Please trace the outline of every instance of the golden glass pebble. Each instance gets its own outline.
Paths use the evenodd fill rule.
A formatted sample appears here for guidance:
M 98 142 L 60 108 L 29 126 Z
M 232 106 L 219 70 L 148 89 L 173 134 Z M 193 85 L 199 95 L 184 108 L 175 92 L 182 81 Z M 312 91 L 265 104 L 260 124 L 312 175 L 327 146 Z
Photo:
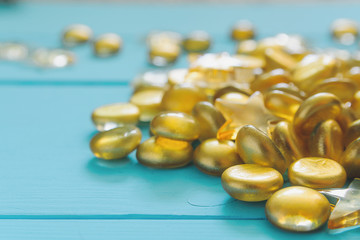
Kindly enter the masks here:
M 173 69 L 168 72 L 168 82 L 171 86 L 185 83 L 186 79 L 186 77 L 188 74 L 188 69 L 184 68 L 179 68 L 181 69 Z
M 273 90 L 268 92 L 264 95 L 265 99 L 264 98 L 264 103 L 268 110 L 269 110 L 275 115 L 282 118 L 292 121 L 293 118 L 300 106 L 303 101 L 301 98 L 285 92 L 277 90 Z
M 360 138 L 357 138 L 357 139 L 350 143 L 346 148 L 344 152 L 343 152 L 339 162 L 345 169 L 348 178 L 359 178 L 360 176 L 360 160 L 359 162 L 360 156 Z
M 198 123 L 194 117 L 188 114 L 181 112 L 163 112 L 153 118 L 150 124 L 150 130 L 155 136 L 159 136 L 175 140 L 188 141 L 192 141 L 196 140 L 199 136 L 200 132 Z
M 341 155 L 344 150 L 343 137 L 343 133 L 341 128 L 336 120 L 329 119 L 318 124 L 315 128 L 311 135 L 309 143 L 309 152 L 310 156 L 316 157 L 320 157 L 332 159 L 338 162 Z
M 154 168 L 176 168 L 184 166 L 188 164 L 192 159 L 193 153 L 193 149 L 190 143 L 185 141 L 181 141 L 160 137 L 151 137 L 140 144 L 137 150 L 136 157 L 139 162 L 140 163 L 146 166 Z
M 249 97 L 248 95 L 243 93 L 237 92 L 228 92 L 230 93 L 226 93 L 220 97 L 219 98 L 225 101 L 228 101 L 240 103 L 246 103 L 248 101 Z
M 181 85 L 176 85 L 167 90 L 164 95 L 161 103 L 164 110 L 171 111 L 179 111 L 187 113 L 191 113 L 192 110 L 196 103 L 202 101 L 206 101 L 207 97 L 205 93 L 200 89 L 196 87 L 191 84 L 179 84 Z
M 194 163 L 196 167 L 200 169 L 204 173 L 212 175 L 219 176 L 228 168 L 235 165 L 241 164 L 243 163 L 240 158 L 236 152 L 235 145 L 233 141 L 226 140 L 222 141 L 212 138 L 204 141 L 195 149 L 194 156 Z
M 154 70 L 156 71 L 147 71 L 138 75 L 133 79 L 132 84 L 133 87 L 135 92 L 144 90 L 155 89 L 166 89 L 168 81 L 167 72 L 158 70 Z
M 267 91 L 279 90 L 280 91 L 285 92 L 298 97 L 298 98 L 305 99 L 306 97 L 306 93 L 302 91 L 297 87 L 294 84 L 290 83 L 279 83 L 274 85 L 270 87 L 269 87 Z
M 311 95 L 313 95 L 317 93 L 326 92 L 334 94 L 336 96 L 343 102 L 351 101 L 352 98 L 358 88 L 357 84 L 348 79 L 342 78 L 329 78 L 331 79 L 326 79 L 313 86 L 312 90 L 310 94 Z
M 286 230 L 298 232 L 308 232 L 320 228 L 328 220 L 331 210 L 329 201 L 321 194 L 317 191 L 309 188 L 298 186 L 293 186 L 282 189 L 273 194 L 268 200 L 265 207 L 265 212 L 268 219 L 273 225 Z
M 293 123 L 296 133 L 300 136 L 304 137 L 309 136 L 314 129 L 316 125 L 322 121 L 330 119 L 336 119 L 342 112 L 342 107 L 341 102 L 335 95 L 328 93 L 319 93 L 310 97 L 303 101 L 299 108 L 294 117 Z
M 350 79 L 351 80 L 356 84 L 357 84 L 358 89 L 360 86 L 360 68 L 359 66 L 355 66 L 351 68 L 344 74 L 346 78 Z
M 166 66 L 175 62 L 179 56 L 181 52 L 181 37 L 179 34 L 172 32 L 157 32 L 149 35 L 147 41 L 148 41 L 149 55 L 149 62 L 156 66 Z
M 288 166 L 293 162 L 301 158 L 305 155 L 306 151 L 305 150 L 304 145 L 297 137 L 293 131 L 293 129 L 291 123 L 287 121 L 280 121 L 275 125 L 273 130 L 272 131 L 271 137 L 275 144 L 279 149 L 283 155 L 286 161 L 286 166 Z
M 76 59 L 76 57 L 74 53 L 73 52 L 62 49 L 46 49 L 40 48 L 42 49 L 36 49 L 31 55 L 31 59 L 32 63 L 39 67 L 46 68 L 61 68 L 66 67 L 75 63 Z
M 232 81 L 228 83 L 227 83 L 223 86 L 221 88 L 217 89 L 215 93 L 214 92 L 213 100 L 215 100 L 218 98 L 219 98 L 228 93 L 240 93 L 248 98 L 251 94 L 251 90 L 246 87 L 240 83 L 234 82 L 236 81 Z
M 266 69 L 269 70 L 280 68 L 290 71 L 294 69 L 297 63 L 297 62 L 294 57 L 280 49 L 276 48 L 269 48 L 265 50 Z
M 239 20 L 234 26 L 232 30 L 231 35 L 232 39 L 238 41 L 243 40 L 250 39 L 255 37 L 255 28 L 253 24 L 249 21 L 247 20 Z
M 105 131 L 121 126 L 130 124 L 134 125 L 138 122 L 140 114 L 140 110 L 136 105 L 129 103 L 115 103 L 113 104 L 106 105 L 96 108 L 93 112 L 91 118 L 98 131 Z
M 63 32 L 62 37 L 62 42 L 64 46 L 69 47 L 75 46 L 81 44 L 88 42 L 92 37 L 93 33 L 90 27 L 87 26 L 82 24 L 76 24 L 68 26 Z
M 293 81 L 301 90 L 308 91 L 308 89 L 314 86 L 317 82 L 327 78 L 331 77 L 335 74 L 337 63 L 336 59 L 332 56 L 326 55 L 321 55 L 309 54 L 300 61 L 296 66 L 293 72 Z
M 292 185 L 299 185 L 315 189 L 326 188 L 339 188 L 343 187 L 346 181 L 346 173 L 343 167 L 337 162 L 331 159 L 325 158 L 311 157 L 300 159 L 290 165 L 288 172 L 288 176 L 290 181 Z
M 277 121 L 280 119 L 275 116 L 265 107 L 263 95 L 259 92 L 254 92 L 250 97 L 247 102 L 243 103 L 228 101 L 217 98 L 215 102 L 215 106 L 223 115 L 227 121 L 218 131 L 217 138 L 221 140 L 228 140 L 230 139 L 235 140 L 238 131 L 242 126 L 250 124 L 256 127 L 265 132 L 268 132 L 268 124 L 271 122 Z
M 272 168 L 262 166 L 255 164 L 242 164 L 240 165 L 236 165 L 229 168 L 224 171 L 221 177 L 222 186 L 229 195 L 236 199 L 249 202 L 254 202 L 263 201 L 269 198 L 274 193 L 280 189 L 283 185 L 283 180 L 282 176 L 279 172 Z
M 357 91 L 354 95 L 352 100 L 351 101 L 351 108 L 357 118 L 360 118 L 360 91 Z
M 205 51 L 209 48 L 211 44 L 211 40 L 210 36 L 207 32 L 203 31 L 192 31 L 183 41 L 183 46 L 186 51 L 191 52 L 201 52 Z
M 358 36 L 358 26 L 357 22 L 354 21 L 349 19 L 336 19 L 331 25 L 331 33 L 334 39 L 345 45 L 349 45 L 353 44 Z
M 249 39 L 250 40 L 245 40 L 238 42 L 237 46 L 236 47 L 236 53 L 239 54 L 246 54 L 250 55 L 254 53 L 257 47 L 257 42 L 255 40 Z
M 277 170 L 282 174 L 286 171 L 287 165 L 286 161 L 281 152 L 270 138 L 263 132 L 257 128 L 251 125 L 246 125 L 241 127 L 237 135 L 235 143 L 237 151 L 244 163 L 253 164 L 257 164 L 266 167 L 271 167 Z
M 107 57 L 112 56 L 116 54 L 121 50 L 123 43 L 122 38 L 116 34 L 114 33 L 108 33 L 100 36 L 95 39 L 93 43 L 93 48 L 95 55 L 99 56 L 100 57 Z
M 353 121 L 348 127 L 347 131 L 344 137 L 344 143 L 345 147 L 349 145 L 349 144 L 355 140 L 360 137 L 360 119 L 356 119 L 358 120 Z
M 202 141 L 211 138 L 216 138 L 218 129 L 225 123 L 225 120 L 221 113 L 214 107 L 214 105 L 209 102 L 205 101 L 200 102 L 196 103 L 192 111 L 192 114 L 198 123 L 200 133 L 199 134 L 199 140 Z
M 140 121 L 145 121 L 143 122 L 151 121 L 155 115 L 162 111 L 162 107 L 161 104 L 164 93 L 164 90 L 156 89 L 147 89 L 149 90 L 145 90 L 139 91 L 134 93 L 129 102 L 137 106 L 140 110 Z
M 26 59 L 28 57 L 29 53 L 29 48 L 25 45 L 21 43 L 13 42 L 3 42 L 5 43 L 0 43 L 0 58 L 1 60 L 12 61 L 22 61 Z
M 90 146 L 91 150 L 96 157 L 101 159 L 110 160 L 124 158 L 134 150 L 140 143 L 142 135 L 140 129 L 131 125 L 115 128 L 108 131 L 101 132 L 97 134 L 92 138 L 90 142 Z
M 291 80 L 291 76 L 289 72 L 284 70 L 284 69 L 279 68 L 268 72 L 261 75 L 252 82 L 250 83 L 250 87 L 253 92 L 258 91 L 263 92 L 269 89 L 270 87 L 275 85 L 279 83 L 289 83 Z

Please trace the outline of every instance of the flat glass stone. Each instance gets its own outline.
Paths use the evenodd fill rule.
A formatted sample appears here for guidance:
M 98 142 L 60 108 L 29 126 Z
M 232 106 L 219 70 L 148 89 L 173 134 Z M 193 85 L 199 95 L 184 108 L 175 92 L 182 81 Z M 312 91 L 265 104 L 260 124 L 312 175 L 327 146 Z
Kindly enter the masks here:
M 66 67 L 75 63 L 76 59 L 76 57 L 74 53 L 70 51 L 62 49 L 46 49 L 42 48 L 36 50 L 32 53 L 30 58 L 31 62 L 37 66 L 44 68 L 61 68 Z
M 28 57 L 29 51 L 28 47 L 25 45 L 20 43 L 10 42 L 6 42 L 4 43 L 0 43 L 0 59 L 1 59 L 9 61 L 20 61 L 24 60 Z
M 71 47 L 88 42 L 91 38 L 93 34 L 91 28 L 85 25 L 81 24 L 74 24 L 65 28 L 62 35 L 62 41 L 63 45 L 67 47 Z
M 93 44 L 93 49 L 96 56 L 101 57 L 107 57 L 112 56 L 116 54 L 121 50 L 123 43 L 121 37 L 116 34 L 112 33 L 108 33 L 100 36 L 96 38 Z

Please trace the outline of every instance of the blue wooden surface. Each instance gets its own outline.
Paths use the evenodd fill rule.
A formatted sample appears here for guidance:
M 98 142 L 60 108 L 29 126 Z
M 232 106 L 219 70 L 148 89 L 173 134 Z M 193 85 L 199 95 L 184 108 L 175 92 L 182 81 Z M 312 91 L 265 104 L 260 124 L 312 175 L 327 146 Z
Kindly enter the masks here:
M 360 21 L 359 5 L 186 5 L 150 5 L 44 4 L 22 4 L 11 7 L 0 6 L 0 40 L 18 40 L 37 46 L 59 47 L 59 33 L 64 26 L 73 23 L 84 23 L 90 25 L 97 34 L 110 31 L 121 34 L 125 42 L 123 52 L 118 56 L 108 59 L 95 59 L 88 45 L 75 49 L 79 62 L 70 68 L 62 69 L 43 70 L 20 64 L 0 62 L 0 127 L 0 239 L 141 239 L 145 238 L 168 239 L 304 239 L 360 239 L 359 229 L 335 236 L 327 234 L 326 227 L 308 235 L 285 232 L 274 227 L 265 220 L 264 203 L 245 203 L 231 199 L 222 189 L 219 178 L 208 176 L 198 171 L 193 165 L 173 170 L 155 170 L 139 165 L 132 154 L 124 161 L 107 162 L 95 159 L 87 146 L 95 131 L 90 121 L 91 111 L 96 107 L 107 103 L 127 101 L 132 92 L 127 83 L 139 72 L 151 68 L 147 65 L 144 38 L 149 30 L 158 29 L 174 30 L 184 33 L 197 29 L 205 29 L 213 35 L 215 44 L 211 51 L 233 51 L 235 45 L 227 38 L 230 27 L 238 18 L 252 19 L 257 26 L 261 37 L 275 34 L 279 32 L 301 33 L 317 46 L 325 47 L 334 46 L 328 35 L 328 26 L 334 18 L 347 16 Z M 185 55 L 176 66 L 186 66 Z M 148 128 L 143 125 L 144 140 L 148 137 Z

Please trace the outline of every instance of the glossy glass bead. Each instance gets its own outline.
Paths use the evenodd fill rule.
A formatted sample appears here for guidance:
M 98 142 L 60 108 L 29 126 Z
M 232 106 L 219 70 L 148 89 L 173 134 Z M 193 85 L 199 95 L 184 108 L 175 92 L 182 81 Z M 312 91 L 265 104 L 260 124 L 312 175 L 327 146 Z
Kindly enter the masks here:
M 201 52 L 205 51 L 209 48 L 211 44 L 211 40 L 210 36 L 207 32 L 203 31 L 193 31 L 195 32 L 191 32 L 183 41 L 183 46 L 186 51 L 191 52 Z
M 74 53 L 73 52 L 62 49 L 37 49 L 31 53 L 31 62 L 37 66 L 39 67 L 46 68 L 61 68 L 69 66 L 75 63 L 76 61 L 76 57 Z
M 188 69 L 184 68 L 179 68 L 181 69 L 173 69 L 168 72 L 168 82 L 171 86 L 185 83 L 186 81 L 186 77 L 188 74 Z
M 123 43 L 121 37 L 116 34 L 112 33 L 109 33 L 101 35 L 94 40 L 93 46 L 93 50 L 96 56 L 103 57 L 107 57 L 112 56 L 116 54 L 121 50 Z
M 1 60 L 10 61 L 23 61 L 27 58 L 29 54 L 29 50 L 27 46 L 21 43 L 13 42 L 2 42 L 4 43 L 0 43 L 0 58 Z
M 309 188 L 298 186 L 293 186 L 282 189 L 273 194 L 266 203 L 265 212 L 268 219 L 273 225 L 286 230 L 298 232 L 308 232 L 320 228 L 328 220 L 330 213 L 330 203 L 324 196 L 317 191 Z
M 357 138 L 347 146 L 345 150 L 341 156 L 340 159 L 339 163 L 345 168 L 348 178 L 359 178 L 360 176 L 360 160 L 359 162 L 360 156 L 360 138 Z
M 325 158 L 311 157 L 300 159 L 290 165 L 288 172 L 288 176 L 290 181 L 292 185 L 299 185 L 307 187 L 316 189 L 325 188 L 339 188 L 343 187 L 346 181 L 346 173 L 343 167 L 337 162 L 331 159 Z
M 274 168 L 283 174 L 285 171 L 287 166 L 286 161 L 281 152 L 270 138 L 263 132 L 255 127 L 251 125 L 244 125 L 239 131 L 237 135 L 235 143 L 237 151 L 244 163 L 253 164 L 257 164 L 266 167 L 270 167 Z
M 147 71 L 138 75 L 133 79 L 132 84 L 133 87 L 135 92 L 144 90 L 157 89 L 161 90 L 162 89 L 166 89 L 168 81 L 167 76 L 167 72 L 157 70 L 159 71 Z
M 280 91 L 288 93 L 292 95 L 296 96 L 301 99 L 305 99 L 306 97 L 306 93 L 302 91 L 297 87 L 294 84 L 290 83 L 279 83 L 274 85 L 270 87 L 269 87 L 267 91 L 279 90 Z
M 192 159 L 193 153 L 193 149 L 190 143 L 185 141 L 181 141 L 160 137 L 151 137 L 140 144 L 137 150 L 136 157 L 139 162 L 140 163 L 146 166 L 154 168 L 178 168 L 187 165 Z
M 344 137 L 344 145 L 347 146 L 352 142 L 358 138 L 360 137 L 360 119 L 353 121 L 349 126 L 346 133 Z
M 300 106 L 294 117 L 293 123 L 296 133 L 300 136 L 304 137 L 309 136 L 314 129 L 316 125 L 322 121 L 330 119 L 335 119 L 342 114 L 342 107 L 341 102 L 335 95 L 328 93 L 318 93 L 306 99 Z
M 293 72 L 293 80 L 296 85 L 302 90 L 307 91 L 319 81 L 331 77 L 335 74 L 336 70 L 337 62 L 335 58 L 331 56 L 327 55 L 320 55 L 310 54 L 305 57 L 297 64 Z
M 350 45 L 354 43 L 358 35 L 358 26 L 357 22 L 354 21 L 349 19 L 336 19 L 331 25 L 331 33 L 334 39 L 345 45 Z
M 162 109 L 161 103 L 164 93 L 164 91 L 159 89 L 150 89 L 146 90 L 140 91 L 134 93 L 129 102 L 137 106 L 140 110 L 140 121 L 145 121 L 143 122 L 151 121 L 155 115 L 156 115 L 163 110 Z
M 266 69 L 269 70 L 280 68 L 290 71 L 294 69 L 297 63 L 297 62 L 294 57 L 289 54 L 278 48 L 269 48 L 265 50 Z
M 298 139 L 293 130 L 291 123 L 287 121 L 280 121 L 275 125 L 273 130 L 272 131 L 271 137 L 275 144 L 279 149 L 284 157 L 286 161 L 286 166 L 288 166 L 293 162 L 303 157 L 306 153 L 306 151 L 304 147 L 304 144 Z
M 259 91 L 263 92 L 269 89 L 270 87 L 275 85 L 279 83 L 289 83 L 291 80 L 291 76 L 289 72 L 284 70 L 285 69 L 278 68 L 280 69 L 275 69 L 261 75 L 256 79 L 252 82 L 250 83 L 250 87 L 252 91 Z
M 249 202 L 254 202 L 263 201 L 267 199 L 275 192 L 280 189 L 283 185 L 283 180 L 282 176 L 279 172 L 272 168 L 262 166 L 255 164 L 242 164 L 240 165 L 236 165 L 229 168 L 224 171 L 221 178 L 223 187 L 227 193 L 236 199 Z
M 246 103 L 248 101 L 249 97 L 249 95 L 238 92 L 228 92 L 230 93 L 226 93 L 220 97 L 219 98 L 225 101 L 228 101 L 242 103 Z
M 221 113 L 214 107 L 214 105 L 209 102 L 205 101 L 200 102 L 196 103 L 192 111 L 192 115 L 196 120 L 198 124 L 200 133 L 199 136 L 200 141 L 207 140 L 205 139 L 212 138 L 216 138 L 218 129 L 225 123 L 225 120 Z
M 199 136 L 200 132 L 199 125 L 194 117 L 188 114 L 180 112 L 163 112 L 153 118 L 150 124 L 150 130 L 154 135 L 176 140 L 188 141 L 192 141 L 196 140 Z
M 360 91 L 357 91 L 354 95 L 352 100 L 351 101 L 351 108 L 357 118 L 360 118 Z
M 246 20 L 239 20 L 234 26 L 232 30 L 231 35 L 232 39 L 237 41 L 249 39 L 254 38 L 255 34 L 255 28 L 253 24 L 250 21 Z
M 250 40 L 245 40 L 238 42 L 237 46 L 236 47 L 236 53 L 239 54 L 253 54 L 255 51 L 257 46 L 257 42 L 255 40 L 249 39 Z
M 311 135 L 309 143 L 309 150 L 310 156 L 316 157 L 320 157 L 332 159 L 338 161 L 341 155 L 344 150 L 343 137 L 343 133 L 341 128 L 336 120 L 329 119 L 318 124 L 315 128 Z
M 212 175 L 219 176 L 229 167 L 243 163 L 240 158 L 236 152 L 235 145 L 233 141 L 227 141 L 229 140 L 222 141 L 212 138 L 204 141 L 195 149 L 194 156 L 194 162 L 195 166 L 205 173 Z
M 202 101 L 206 101 L 207 97 L 205 93 L 200 89 L 195 87 L 191 84 L 180 84 L 173 87 L 166 91 L 164 95 L 161 103 L 164 110 L 171 111 L 179 111 L 187 113 L 191 113 L 192 110 L 196 103 Z
M 267 108 L 268 109 L 275 115 L 282 118 L 292 121 L 293 118 L 300 106 L 303 101 L 302 99 L 296 96 L 282 91 L 276 90 L 271 90 L 273 91 L 268 91 L 264 96 L 264 103 Z
M 64 29 L 62 36 L 62 42 L 64 46 L 70 47 L 85 43 L 89 41 L 92 37 L 93 33 L 90 27 L 87 26 L 82 24 L 76 24 L 68 26 L 66 29 Z
M 140 114 L 140 110 L 136 105 L 129 103 L 115 103 L 113 104 L 106 105 L 96 108 L 93 112 L 91 118 L 98 131 L 105 131 L 121 126 L 130 124 L 134 125 L 138 122 Z
M 148 39 L 149 57 L 149 62 L 156 66 L 166 66 L 175 62 L 179 56 L 181 52 L 181 46 L 180 48 L 181 41 L 181 37 L 179 34 L 172 32 L 157 32 L 149 35 L 147 41 Z
M 108 131 L 101 132 L 95 135 L 90 142 L 90 146 L 91 150 L 95 156 L 102 159 L 109 160 L 124 158 L 134 150 L 139 144 L 141 140 L 142 135 L 140 129 L 134 126 L 128 125 L 130 126 L 125 126 L 112 129 Z

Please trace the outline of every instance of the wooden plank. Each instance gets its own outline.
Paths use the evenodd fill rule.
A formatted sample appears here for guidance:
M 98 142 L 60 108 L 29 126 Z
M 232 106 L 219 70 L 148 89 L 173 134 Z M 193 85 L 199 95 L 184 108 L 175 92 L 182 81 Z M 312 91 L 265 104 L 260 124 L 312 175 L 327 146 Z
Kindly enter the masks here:
M 359 239 L 359 229 L 347 232 L 337 235 L 332 235 L 324 231 L 317 231 L 310 233 L 297 233 L 287 232 L 274 227 L 270 223 L 265 220 L 185 220 L 122 220 L 46 220 L 0 220 L 0 238 L 8 240 L 25 240 L 29 239 L 44 240 L 61 240 L 65 239 L 70 240 L 92 240 L 105 239 L 109 240 L 122 239 L 126 240 L 151 239 L 193 240 L 204 239 L 212 240 L 225 239 L 230 240 L 235 239 L 273 240 L 288 239 L 299 240 L 304 239 L 315 240 L 332 239 L 341 240 L 352 240 Z
M 223 190 L 219 178 L 208 176 L 200 172 L 193 166 L 172 170 L 153 170 L 138 164 L 132 153 L 128 159 L 114 162 L 99 161 L 93 157 L 88 146 L 91 137 L 95 132 L 90 120 L 91 111 L 96 107 L 107 103 L 127 101 L 131 89 L 124 87 L 83 87 L 16 86 L 0 88 L 2 116 L 0 122 L 3 127 L 0 140 L 0 184 L 0 214 L 5 218 L 27 217 L 32 218 L 62 218 L 73 217 L 83 218 L 94 216 L 105 218 L 143 217 L 164 219 L 169 218 L 177 218 L 181 219 L 196 216 L 201 219 L 215 218 L 236 219 L 264 219 L 264 203 L 242 203 L 231 199 Z M 148 128 L 143 127 L 144 139 L 148 138 Z

